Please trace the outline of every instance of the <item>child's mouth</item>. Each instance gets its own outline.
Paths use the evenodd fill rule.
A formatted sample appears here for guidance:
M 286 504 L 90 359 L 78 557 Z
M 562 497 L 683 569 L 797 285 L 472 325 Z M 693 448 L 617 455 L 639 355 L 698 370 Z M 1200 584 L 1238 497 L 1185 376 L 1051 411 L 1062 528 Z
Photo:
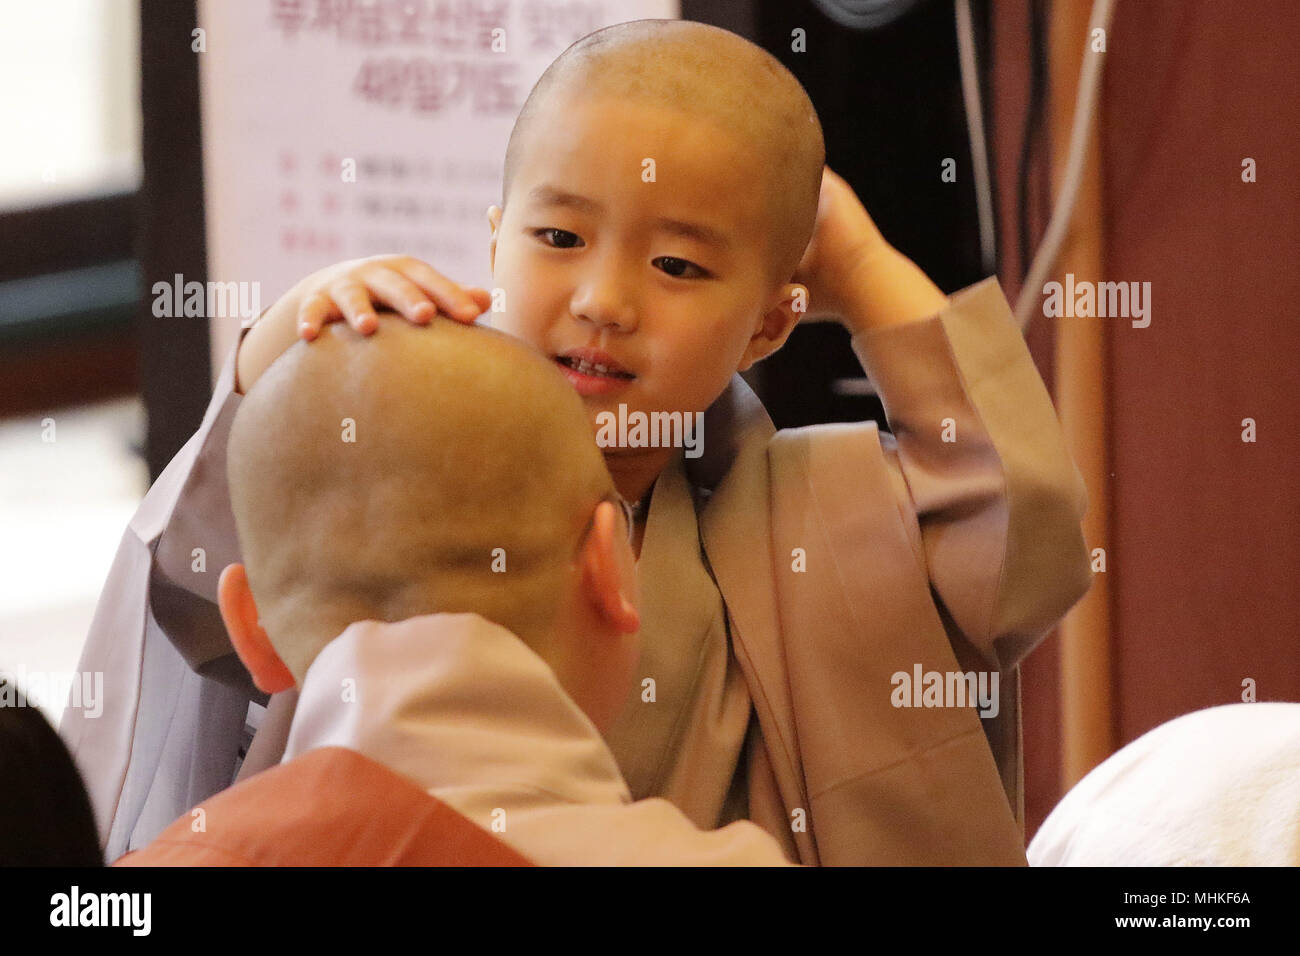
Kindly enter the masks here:
M 605 394 L 618 389 L 635 379 L 635 375 L 619 368 L 571 355 L 562 355 L 554 357 L 566 377 L 579 393 L 584 396 Z

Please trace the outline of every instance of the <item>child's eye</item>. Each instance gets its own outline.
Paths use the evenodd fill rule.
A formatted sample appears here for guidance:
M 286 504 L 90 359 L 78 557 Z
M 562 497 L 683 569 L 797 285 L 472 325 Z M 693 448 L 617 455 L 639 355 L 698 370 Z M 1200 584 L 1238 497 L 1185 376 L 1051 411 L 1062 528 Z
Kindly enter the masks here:
M 582 239 L 572 232 L 556 228 L 548 227 L 533 230 L 533 235 L 540 238 L 547 239 L 546 244 L 559 248 L 573 248 L 582 244 Z
M 685 259 L 668 256 L 654 258 L 653 263 L 662 263 L 662 270 L 673 277 L 684 278 L 705 278 L 710 275 L 707 271 Z

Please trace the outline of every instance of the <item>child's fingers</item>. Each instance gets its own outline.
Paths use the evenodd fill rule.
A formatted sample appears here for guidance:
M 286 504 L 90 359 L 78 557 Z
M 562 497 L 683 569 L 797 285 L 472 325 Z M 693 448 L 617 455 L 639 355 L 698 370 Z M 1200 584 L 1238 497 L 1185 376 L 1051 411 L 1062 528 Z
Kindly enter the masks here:
M 337 306 L 350 325 L 360 334 L 369 334 L 377 328 L 378 320 L 372 307 L 370 294 L 367 288 L 355 279 L 345 278 L 337 281 L 329 287 L 329 296 Z
M 375 300 L 386 304 L 412 322 L 418 324 L 427 324 L 437 313 L 437 308 L 422 289 L 401 274 L 390 268 L 378 266 L 366 270 L 363 274 L 365 284 Z
M 304 297 L 298 309 L 298 336 L 309 341 L 315 339 L 325 324 L 343 318 L 361 334 L 370 334 L 378 327 L 375 304 L 388 306 L 415 324 L 426 324 L 440 312 L 455 320 L 470 323 L 491 304 L 491 294 L 485 290 L 464 288 L 421 261 L 408 257 L 385 257 L 380 260 L 340 264 L 349 269 L 347 273 Z
M 413 259 L 409 259 L 394 267 L 428 294 L 445 315 L 462 322 L 471 322 L 485 309 L 462 286 L 444 276 L 426 263 Z
M 328 295 L 321 293 L 314 293 L 305 297 L 300 304 L 297 316 L 297 328 L 299 336 L 308 341 L 314 340 L 318 335 L 323 325 L 341 317 L 341 313 Z

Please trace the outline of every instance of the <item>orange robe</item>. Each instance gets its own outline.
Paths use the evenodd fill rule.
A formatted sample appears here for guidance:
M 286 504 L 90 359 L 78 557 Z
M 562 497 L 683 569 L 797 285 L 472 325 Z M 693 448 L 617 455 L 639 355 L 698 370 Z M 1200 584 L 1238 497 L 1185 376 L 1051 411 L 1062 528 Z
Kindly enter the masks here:
M 524 857 L 403 776 L 354 751 L 340 747 L 322 747 L 256 775 L 214 796 L 175 821 L 149 844 L 118 859 L 115 866 L 530 866 Z

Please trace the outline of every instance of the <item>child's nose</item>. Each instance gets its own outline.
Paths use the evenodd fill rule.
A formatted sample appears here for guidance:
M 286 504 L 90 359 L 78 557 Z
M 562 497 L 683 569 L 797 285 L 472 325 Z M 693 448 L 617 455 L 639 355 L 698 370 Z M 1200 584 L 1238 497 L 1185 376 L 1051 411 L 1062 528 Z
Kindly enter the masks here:
M 575 289 L 571 304 L 571 311 L 576 318 L 600 327 L 611 327 L 624 332 L 632 331 L 637 325 L 637 310 L 634 292 L 627 280 L 617 268 L 604 268 L 593 272 L 585 277 Z

